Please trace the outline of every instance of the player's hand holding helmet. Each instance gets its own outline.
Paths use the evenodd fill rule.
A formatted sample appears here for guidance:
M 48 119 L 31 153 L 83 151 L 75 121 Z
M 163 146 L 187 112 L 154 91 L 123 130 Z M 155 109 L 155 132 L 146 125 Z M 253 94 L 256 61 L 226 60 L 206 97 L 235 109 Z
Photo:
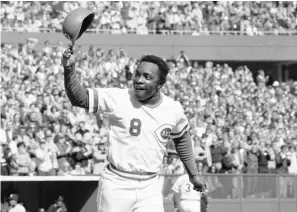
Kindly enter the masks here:
M 78 8 L 73 10 L 66 16 L 62 26 L 63 34 L 70 42 L 71 40 L 71 45 L 63 54 L 62 60 L 62 64 L 64 67 L 70 65 L 74 64 L 76 58 L 70 55 L 73 55 L 73 49 L 75 41 L 81 37 L 82 35 L 87 29 L 91 24 L 94 18 L 95 14 L 89 10 L 82 8 Z
M 69 48 L 65 50 L 62 56 L 62 58 L 61 62 L 64 67 L 67 66 L 76 64 L 75 63 L 75 56 L 72 54 L 74 54 L 73 49 L 70 45 Z

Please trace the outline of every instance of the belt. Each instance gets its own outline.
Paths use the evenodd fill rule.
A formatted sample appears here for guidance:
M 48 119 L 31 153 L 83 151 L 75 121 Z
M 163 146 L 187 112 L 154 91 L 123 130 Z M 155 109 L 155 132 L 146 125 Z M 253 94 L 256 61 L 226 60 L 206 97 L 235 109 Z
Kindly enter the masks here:
M 198 199 L 199 198 L 195 199 L 189 199 L 183 198 L 179 201 L 191 201 L 198 202 L 196 201 L 200 202 L 200 198 Z
M 108 170 L 117 175 L 121 177 L 133 180 L 148 180 L 152 179 L 157 176 L 157 173 L 149 172 L 132 172 L 121 170 L 120 170 L 113 165 L 114 164 L 109 163 L 107 167 Z

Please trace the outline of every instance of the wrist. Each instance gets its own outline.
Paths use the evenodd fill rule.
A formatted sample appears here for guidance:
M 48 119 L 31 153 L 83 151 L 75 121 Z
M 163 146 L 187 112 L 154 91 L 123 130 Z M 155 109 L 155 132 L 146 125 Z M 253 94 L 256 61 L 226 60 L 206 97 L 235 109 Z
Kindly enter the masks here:
M 196 173 L 192 175 L 189 175 L 190 178 L 201 178 L 201 174 L 200 173 Z
M 65 71 L 74 71 L 75 69 L 75 64 L 73 63 L 74 64 L 64 65 L 63 66 Z

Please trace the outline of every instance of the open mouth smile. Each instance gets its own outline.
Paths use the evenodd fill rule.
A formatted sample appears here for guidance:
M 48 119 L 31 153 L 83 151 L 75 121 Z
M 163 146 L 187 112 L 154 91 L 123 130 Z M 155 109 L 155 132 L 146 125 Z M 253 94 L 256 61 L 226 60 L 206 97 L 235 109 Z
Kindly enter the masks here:
M 146 90 L 146 88 L 142 86 L 135 85 L 135 87 L 134 85 L 135 90 Z

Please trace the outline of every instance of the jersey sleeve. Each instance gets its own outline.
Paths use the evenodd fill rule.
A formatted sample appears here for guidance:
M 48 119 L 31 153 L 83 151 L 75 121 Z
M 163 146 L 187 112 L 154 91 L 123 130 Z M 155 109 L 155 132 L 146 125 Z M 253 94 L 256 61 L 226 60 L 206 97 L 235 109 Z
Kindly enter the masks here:
M 88 88 L 87 91 L 88 91 L 89 101 L 89 107 L 87 110 L 88 113 L 96 113 L 98 112 L 104 114 L 113 112 L 115 110 L 117 101 L 116 101 L 118 94 L 120 91 L 120 89 L 114 88 Z
M 176 118 L 177 120 L 176 124 L 173 128 L 170 134 L 171 138 L 174 139 L 182 137 L 183 135 L 189 131 L 189 123 L 187 118 L 184 113 L 184 111 L 180 103 L 178 103 L 177 108 Z

